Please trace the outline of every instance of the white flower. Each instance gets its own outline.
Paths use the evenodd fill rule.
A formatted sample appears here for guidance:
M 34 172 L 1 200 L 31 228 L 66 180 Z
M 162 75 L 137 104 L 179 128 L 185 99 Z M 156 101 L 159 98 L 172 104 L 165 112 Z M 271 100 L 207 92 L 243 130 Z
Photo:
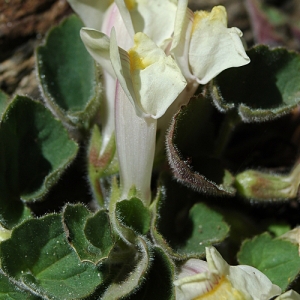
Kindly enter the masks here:
M 238 28 L 227 28 L 227 16 L 226 9 L 222 6 L 217 6 L 213 8 L 211 12 L 199 11 L 193 12 L 187 8 L 187 0 L 178 0 L 178 6 L 175 24 L 174 36 L 171 51 L 179 65 L 184 75 L 188 81 L 195 81 L 201 84 L 205 84 L 224 70 L 233 67 L 239 67 L 247 64 L 251 61 L 245 52 L 241 39 L 242 33 Z
M 73 9 L 80 17 L 86 26 L 100 30 L 102 26 L 105 16 L 109 7 L 113 2 L 112 0 L 68 0 L 69 3 Z
M 128 32 L 132 39 L 133 39 L 135 33 L 142 32 L 144 33 L 159 46 L 163 48 L 170 39 L 173 33 L 177 6 L 173 0 L 153 0 L 149 1 L 141 0 L 115 0 L 116 5 L 118 6 L 119 10 Z
M 211 14 L 203 12 L 192 14 L 187 8 L 187 0 L 153 0 L 149 1 L 141 0 L 116 0 L 110 5 L 111 1 L 105 0 L 69 0 L 73 8 L 79 13 L 85 24 L 94 26 L 94 28 L 82 28 L 80 34 L 87 49 L 92 56 L 104 69 L 104 85 L 106 92 L 105 112 L 102 116 L 103 124 L 103 146 L 116 127 L 116 138 L 119 161 L 121 184 L 123 188 L 122 197 L 126 198 L 131 188 L 135 187 L 143 201 L 148 204 L 150 200 L 150 183 L 155 147 L 157 120 L 165 118 L 159 125 L 161 130 L 165 132 L 165 126 L 179 105 L 184 104 L 194 93 L 198 85 L 206 83 L 225 68 L 244 65 L 249 61 L 240 40 L 241 32 L 237 29 L 226 29 L 226 12 L 224 8 L 217 7 Z M 97 9 L 99 10 L 99 20 L 95 21 L 89 19 L 95 18 Z M 160 144 L 164 143 L 159 139 Z M 121 87 L 122 91 L 117 89 Z
M 143 117 L 150 117 L 156 119 L 160 118 L 186 86 L 186 82 L 179 68 L 172 57 L 166 55 L 164 51 L 157 46 L 146 34 L 140 32 L 134 35 L 134 46 L 127 52 L 117 47 L 116 40 L 112 34 L 111 39 L 111 61 L 117 77 L 125 93 L 135 108 L 138 116 Z
M 196 259 L 190 259 L 183 265 L 177 279 L 174 283 L 176 290 L 176 300 L 190 300 L 194 299 L 217 300 L 223 299 L 230 300 L 268 300 L 272 297 L 281 294 L 281 288 L 275 285 L 261 272 L 250 266 L 241 265 L 235 266 L 229 266 L 214 247 L 206 247 L 206 256 L 207 262 Z

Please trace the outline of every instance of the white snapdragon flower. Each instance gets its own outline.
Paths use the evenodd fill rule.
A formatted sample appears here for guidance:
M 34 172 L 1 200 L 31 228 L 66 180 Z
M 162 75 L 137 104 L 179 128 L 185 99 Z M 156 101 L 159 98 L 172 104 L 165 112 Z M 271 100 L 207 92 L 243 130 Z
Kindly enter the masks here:
M 113 0 L 68 0 L 69 3 L 72 8 L 80 17 L 86 26 L 100 30 L 101 30 L 103 22 L 109 8 L 113 2 Z
M 127 30 L 127 35 L 120 35 L 119 24 L 118 20 L 116 29 L 112 35 L 106 31 L 114 25 L 109 18 L 105 19 L 103 32 L 89 28 L 82 28 L 81 37 L 88 51 L 93 57 L 118 83 L 109 89 L 116 91 L 114 104 L 117 148 L 120 168 L 120 175 L 122 190 L 122 198 L 126 198 L 132 186 L 137 190 L 137 195 L 148 205 L 151 199 L 150 183 L 155 149 L 156 129 L 157 119 L 161 117 L 185 87 L 186 82 L 179 68 L 172 57 L 166 55 L 163 49 L 170 41 L 175 22 L 176 6 L 173 1 L 160 1 L 151 2 L 139 1 L 115 1 L 115 10 L 118 9 L 119 15 L 110 8 L 117 20 L 122 19 Z M 158 18 L 162 22 L 156 22 Z
M 127 52 L 117 47 L 116 41 L 113 33 L 111 37 L 111 61 L 122 90 L 116 98 L 116 123 L 117 145 L 119 156 L 119 162 L 122 167 L 120 171 L 120 175 L 123 192 L 122 197 L 126 198 L 126 196 L 134 184 L 139 196 L 148 206 L 151 199 L 150 183 L 155 150 L 155 146 L 157 119 L 161 117 L 185 87 L 186 82 L 179 68 L 173 59 L 165 54 L 148 36 L 143 33 L 137 33 L 134 37 L 134 46 Z M 128 99 L 132 105 L 128 105 Z M 126 116 L 123 114 L 126 110 Z
M 113 29 L 110 37 L 98 31 L 82 28 L 81 36 L 88 50 L 95 60 L 106 69 L 110 74 L 114 74 L 118 81 L 115 105 L 116 138 L 120 168 L 120 176 L 123 193 L 121 198 L 126 198 L 130 190 L 134 186 L 143 201 L 148 204 L 150 200 L 150 183 L 155 149 L 156 127 L 157 119 L 162 116 L 186 86 L 186 81 L 179 68 L 172 57 L 166 55 L 164 51 L 153 42 L 146 34 L 139 32 L 134 35 L 134 45 L 127 51 L 119 47 L 115 31 Z
M 134 107 L 138 116 L 143 117 L 150 117 L 154 119 L 160 118 L 181 92 L 186 87 L 186 81 L 177 65 L 171 56 L 167 56 L 164 51 L 157 46 L 146 34 L 140 32 L 134 35 L 134 46 L 127 52 L 117 47 L 115 38 L 111 38 L 111 62 L 119 82 L 128 98 Z
M 178 0 L 174 31 L 172 42 L 169 46 L 169 50 L 179 66 L 187 82 L 187 86 L 168 111 L 166 116 L 160 121 L 158 127 L 163 131 L 165 131 L 173 115 L 182 105 L 186 104 L 193 95 L 200 84 L 205 84 L 227 68 L 238 67 L 248 64 L 250 60 L 246 53 L 241 38 L 243 33 L 237 28 L 227 28 L 227 16 L 226 9 L 222 6 L 217 6 L 213 8 L 211 12 L 201 11 L 192 12 L 187 6 L 189 0 Z
M 178 6 L 175 24 L 174 35 L 171 52 L 174 56 L 184 75 L 188 82 L 196 82 L 200 84 L 206 84 L 212 79 L 224 70 L 233 67 L 239 67 L 247 64 L 251 61 L 245 52 L 241 39 L 242 33 L 237 27 L 227 28 L 227 16 L 226 9 L 222 6 L 217 6 L 213 8 L 211 12 L 201 11 L 192 12 L 187 6 L 188 0 L 178 0 Z
M 225 261 L 214 247 L 206 247 L 206 256 L 207 262 L 197 259 L 190 259 L 183 265 L 177 279 L 174 283 L 176 290 L 176 300 L 198 300 L 202 299 L 209 300 L 218 300 L 222 299 L 231 300 L 269 300 L 270 298 L 280 294 L 282 290 L 278 286 L 273 284 L 262 272 L 250 266 L 243 265 L 231 266 Z
M 169 119 L 180 105 L 186 103 L 193 94 L 199 84 L 204 84 L 226 68 L 245 65 L 249 60 L 240 41 L 241 32 L 237 29 L 227 29 L 225 8 L 219 7 L 211 13 L 200 12 L 193 15 L 187 8 L 187 0 L 154 0 L 150 1 L 140 0 L 116 0 L 109 6 L 111 1 L 95 0 L 70 0 L 72 7 L 76 10 L 87 25 L 94 23 L 88 18 L 95 18 L 95 12 L 98 8 L 100 12 L 99 18 L 103 21 L 99 32 L 101 22 L 95 21 L 95 28 L 82 28 L 80 35 L 87 49 L 93 57 L 104 69 L 104 85 L 106 92 L 105 113 L 103 117 L 103 146 L 107 143 L 115 125 L 117 147 L 120 169 L 120 175 L 123 192 L 122 198 L 126 198 L 132 186 L 136 189 L 140 198 L 148 205 L 150 200 L 150 183 L 155 147 L 157 120 L 161 119 L 159 128 L 164 132 Z

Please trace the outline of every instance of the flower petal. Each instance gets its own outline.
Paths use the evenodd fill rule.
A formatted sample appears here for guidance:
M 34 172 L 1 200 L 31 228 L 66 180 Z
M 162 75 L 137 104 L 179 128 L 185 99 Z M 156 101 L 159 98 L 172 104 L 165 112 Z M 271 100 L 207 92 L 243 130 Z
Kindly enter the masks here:
M 197 299 L 203 296 L 213 289 L 214 284 L 217 284 L 219 279 L 217 275 L 209 272 L 205 272 L 203 273 L 191 276 L 187 276 L 174 281 L 175 288 L 176 294 L 176 300 L 190 300 Z M 207 298 L 202 298 L 205 299 Z
M 107 35 L 108 36 L 110 36 L 111 31 L 113 27 L 115 28 L 118 45 L 120 47 L 126 50 L 133 46 L 133 37 L 131 37 L 127 30 L 122 17 L 116 4 L 114 3 L 112 4 L 106 12 L 101 31 Z
M 121 48 L 118 47 L 116 37 L 116 33 L 114 27 L 111 33 L 110 48 L 110 55 L 111 63 L 115 72 L 117 78 L 124 92 L 129 100 L 132 104 L 135 109 L 138 116 L 144 116 L 143 112 L 137 104 L 137 102 L 133 85 L 130 72 L 130 65 L 129 56 L 127 52 Z
M 228 277 L 231 282 L 233 286 L 241 291 L 245 294 L 251 295 L 251 299 L 256 300 L 263 300 L 263 299 L 267 300 L 281 293 L 281 288 L 276 285 L 272 284 L 268 277 L 258 270 L 253 267 L 249 266 L 241 265 L 236 266 L 230 266 L 229 273 Z
M 133 37 L 133 33 L 142 32 L 148 36 L 159 46 L 163 46 L 165 39 L 171 38 L 174 28 L 175 16 L 176 10 L 176 6 L 174 2 L 169 0 L 154 0 L 150 1 L 138 0 L 128 0 L 124 1 L 120 0 L 115 0 L 118 7 L 128 30 Z
M 179 68 L 175 62 L 170 56 L 166 56 L 163 50 L 156 46 L 156 45 L 148 36 L 143 33 L 137 33 L 134 38 L 135 46 L 129 50 L 131 74 L 136 97 L 137 103 L 145 114 L 150 116 L 156 119 L 161 117 L 166 111 L 171 104 L 175 101 L 178 96 L 186 86 L 186 82 Z
M 109 74 L 115 78 L 115 74 L 112 67 L 110 60 L 109 50 L 110 42 L 109 37 L 108 37 L 103 33 L 93 29 L 87 28 L 82 28 L 80 31 L 80 35 L 83 42 L 86 48 L 91 55 L 95 60 L 96 62 L 100 64 L 102 68 L 106 70 Z
M 115 2 L 118 8 L 123 19 L 124 23 L 131 38 L 132 40 L 135 33 L 135 32 L 132 19 L 130 13 L 129 8 L 130 10 L 131 6 L 135 5 L 135 0 L 115 0 Z
M 100 30 L 102 25 L 105 13 L 108 8 L 113 2 L 113 0 L 68 0 L 69 3 L 74 11 L 79 15 L 83 22 L 84 22 L 85 26 Z
M 206 247 L 206 257 L 209 268 L 209 269 L 211 272 L 215 272 L 221 275 L 221 276 L 226 275 L 227 275 L 229 271 L 229 267 L 230 267 L 227 262 L 223 259 L 219 252 L 213 247 Z
M 227 16 L 225 8 L 222 6 L 217 6 L 212 9 L 211 14 L 203 11 L 196 12 L 192 32 L 189 54 L 189 61 L 193 74 L 197 77 L 197 81 L 201 84 L 205 84 L 224 70 L 228 68 L 242 66 L 247 64 L 251 61 L 246 54 L 242 43 L 240 39 L 242 32 L 237 28 L 227 28 Z
M 189 50 L 191 34 L 192 27 L 193 21 L 193 12 L 187 8 L 188 0 L 179 0 L 178 3 L 175 22 L 174 31 L 174 35 L 172 44 L 170 52 L 171 52 L 180 68 L 184 76 L 188 81 L 196 79 L 192 74 L 190 69 L 189 62 Z
M 208 272 L 209 270 L 207 262 L 197 259 L 190 259 L 181 267 L 181 271 L 179 275 L 178 274 L 178 279 L 183 278 L 188 276 L 192 276 L 201 273 Z
M 195 259 L 191 259 L 184 264 L 178 277 L 178 280 L 174 281 L 176 293 L 176 299 L 185 300 L 216 300 L 220 299 L 237 300 L 267 300 L 281 293 L 281 289 L 270 281 L 263 273 L 252 267 L 248 266 L 229 266 L 214 247 L 206 247 L 206 255 L 207 263 Z M 197 274 L 198 270 L 201 272 Z

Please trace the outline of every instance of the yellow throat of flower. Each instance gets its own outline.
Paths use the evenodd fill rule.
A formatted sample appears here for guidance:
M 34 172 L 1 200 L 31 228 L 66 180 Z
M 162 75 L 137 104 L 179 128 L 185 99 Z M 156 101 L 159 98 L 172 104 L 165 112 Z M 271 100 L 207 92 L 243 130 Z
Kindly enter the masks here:
M 194 300 L 246 300 L 246 298 L 243 294 L 243 293 L 235 289 L 227 278 L 223 277 L 222 277 L 218 284 L 214 286 L 211 290 L 204 294 L 200 296 L 193 299 Z
M 133 10 L 136 6 L 136 0 L 126 0 L 124 1 L 126 6 L 129 11 Z
M 130 62 L 130 69 L 131 73 L 134 71 L 138 70 L 142 70 L 146 68 L 152 64 L 156 62 L 156 57 L 152 55 L 151 50 L 147 49 L 144 48 L 144 40 L 139 33 L 134 36 L 134 46 L 128 51 Z
M 214 22 L 218 22 L 222 24 L 226 27 L 227 27 L 227 14 L 226 9 L 222 6 L 214 6 L 211 12 L 203 11 L 196 11 L 194 14 L 194 18 L 193 22 L 192 33 L 199 27 L 202 21 L 207 20 L 207 22 L 213 23 Z

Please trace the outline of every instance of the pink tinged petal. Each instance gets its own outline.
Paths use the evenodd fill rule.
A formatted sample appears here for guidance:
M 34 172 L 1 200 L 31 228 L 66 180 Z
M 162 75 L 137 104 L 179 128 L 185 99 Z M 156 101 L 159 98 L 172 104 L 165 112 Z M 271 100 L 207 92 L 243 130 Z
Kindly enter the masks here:
M 189 81 L 194 80 L 195 76 L 192 75 L 189 64 L 189 50 L 191 34 L 194 16 L 192 11 L 187 8 L 188 0 L 179 0 L 178 3 L 176 15 L 173 40 L 170 52 L 171 52 L 180 68 L 185 78 Z
M 202 260 L 196 259 L 190 259 L 181 267 L 181 271 L 179 275 L 178 274 L 178 279 L 183 278 L 188 276 L 192 276 L 201 273 L 208 272 L 209 270 L 207 262 Z
M 132 40 L 135 33 L 135 32 L 130 12 L 131 7 L 135 5 L 135 0 L 115 0 L 115 3 L 117 6 L 121 15 L 130 37 L 131 37 Z
M 108 36 L 110 36 L 111 31 L 113 27 L 115 28 L 116 32 L 116 37 L 118 44 L 118 46 L 126 50 L 133 46 L 133 39 L 129 34 L 124 23 L 123 19 L 117 6 L 114 2 L 108 9 L 104 19 L 101 31 L 107 35 Z
M 188 260 L 183 266 L 178 278 L 174 283 L 176 291 L 176 299 L 187 300 L 203 300 L 216 300 L 220 299 L 237 300 L 268 300 L 272 297 L 281 293 L 281 289 L 275 285 L 262 273 L 253 267 L 247 266 L 237 266 L 233 267 L 228 265 L 214 247 L 207 247 L 206 252 L 207 266 L 199 260 Z M 203 273 L 202 273 L 202 268 L 209 269 Z M 201 273 L 195 274 L 197 270 Z
M 151 195 L 150 185 L 155 149 L 156 127 L 157 121 L 150 118 L 146 119 L 138 117 L 132 105 L 128 99 L 121 86 L 117 83 L 116 96 L 116 108 L 115 112 L 116 128 L 116 139 L 120 171 L 120 176 L 122 192 L 121 199 L 126 199 L 131 188 L 135 187 L 137 191 L 137 196 L 143 201 L 146 206 L 150 205 Z
M 102 143 L 100 153 L 100 155 L 103 154 L 110 139 L 112 135 L 115 130 L 115 122 L 114 118 L 115 110 L 115 97 L 116 83 L 116 79 L 111 76 L 107 71 L 103 71 L 103 77 L 104 97 L 101 106 L 100 112 L 102 128 Z
M 82 28 L 80 31 L 80 35 L 83 42 L 87 50 L 97 63 L 99 63 L 103 69 L 105 69 L 111 76 L 115 77 L 115 75 L 110 61 L 109 48 L 110 42 L 108 37 L 103 33 L 99 31 L 93 29 L 87 28 Z
M 74 11 L 79 15 L 83 22 L 84 22 L 85 26 L 100 30 L 103 22 L 106 11 L 111 4 L 113 3 L 113 0 L 68 0 L 69 3 Z
M 245 51 L 240 38 L 242 36 L 242 32 L 237 28 L 227 28 L 227 16 L 225 8 L 221 6 L 217 6 L 209 13 L 201 11 L 195 13 L 195 17 L 192 32 L 189 54 L 189 61 L 193 74 L 197 77 L 197 81 L 201 84 L 205 84 L 224 70 L 229 68 L 242 66 L 248 64 L 250 60 Z

